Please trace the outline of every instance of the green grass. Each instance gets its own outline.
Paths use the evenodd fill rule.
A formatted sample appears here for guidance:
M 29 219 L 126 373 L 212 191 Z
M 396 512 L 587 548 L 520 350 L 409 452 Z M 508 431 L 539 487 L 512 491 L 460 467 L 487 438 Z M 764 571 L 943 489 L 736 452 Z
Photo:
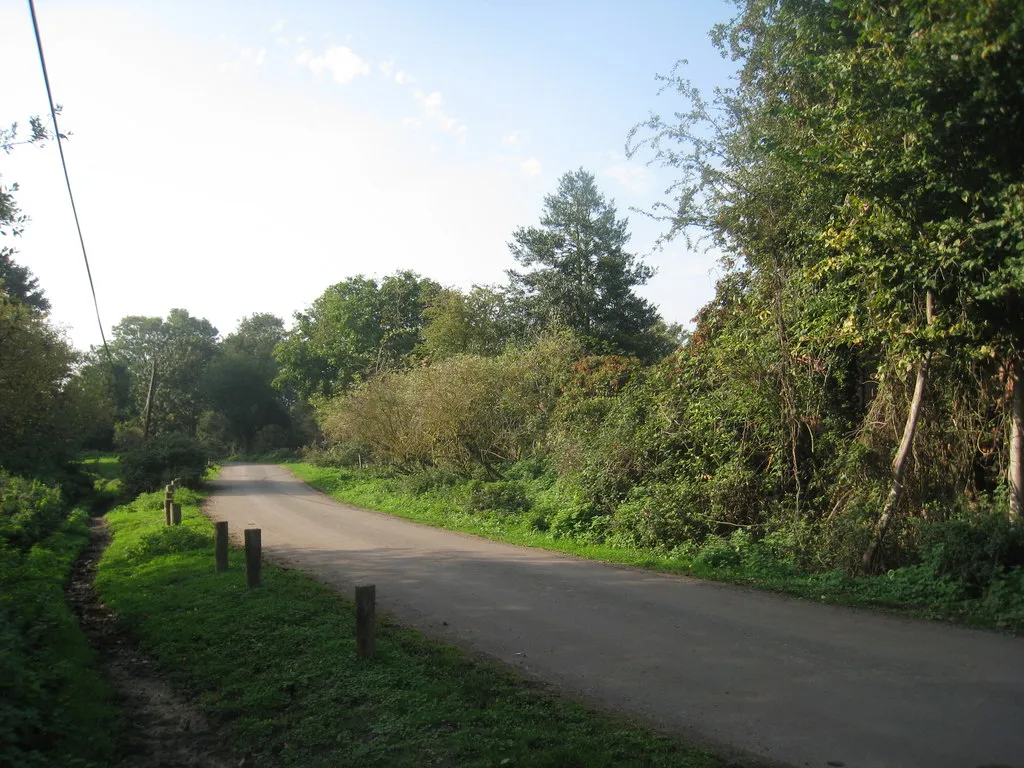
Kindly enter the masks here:
M 830 604 L 885 610 L 923 618 L 952 621 L 978 627 L 1024 632 L 1024 571 L 1018 569 L 997 578 L 989 591 L 981 597 L 966 597 L 958 584 L 922 566 L 907 566 L 876 577 L 853 577 L 839 571 L 807 573 L 775 560 L 754 542 L 741 551 L 720 540 L 721 553 L 706 549 L 685 554 L 661 552 L 596 543 L 537 529 L 532 515 L 468 510 L 466 503 L 468 483 L 427 488 L 418 493 L 408 479 L 382 478 L 371 471 L 322 467 L 304 463 L 282 464 L 299 478 L 338 500 L 442 528 L 472 534 L 517 545 L 540 548 L 586 558 L 748 586 Z
M 171 529 L 163 526 L 160 494 L 150 494 L 107 514 L 114 537 L 99 566 L 96 588 L 166 675 L 193 695 L 239 759 L 245 756 L 247 765 L 286 766 L 584 766 L 613 765 L 711 767 L 723 765 L 715 756 L 656 735 L 639 726 L 590 711 L 556 697 L 499 666 L 470 659 L 463 653 L 386 622 L 379 628 L 376 658 L 359 661 L 355 653 L 353 605 L 335 592 L 294 571 L 264 565 L 262 588 L 246 590 L 242 554 L 232 549 L 228 574 L 213 573 L 212 527 L 196 505 L 198 498 L 189 491 L 178 491 L 183 507 L 183 525 Z
M 65 599 L 63 590 L 74 562 L 88 542 L 87 515 L 83 510 L 75 510 L 56 531 L 24 553 L 0 547 L 0 764 L 28 768 L 39 766 L 106 766 L 114 752 L 114 739 L 121 722 L 113 703 L 112 689 L 99 670 L 96 658 Z
M 91 452 L 82 458 L 82 468 L 86 475 L 92 480 L 94 494 L 94 506 L 101 508 L 109 506 L 117 501 L 122 493 L 121 470 L 121 461 L 118 455 Z

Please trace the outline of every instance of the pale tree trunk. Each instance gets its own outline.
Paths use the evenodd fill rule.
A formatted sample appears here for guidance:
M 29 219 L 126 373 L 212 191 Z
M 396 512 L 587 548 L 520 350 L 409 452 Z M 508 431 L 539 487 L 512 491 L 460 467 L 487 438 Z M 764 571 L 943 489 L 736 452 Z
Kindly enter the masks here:
M 862 570 L 866 573 L 871 572 L 878 549 L 897 508 L 903 488 L 902 482 L 907 460 L 911 451 L 924 398 L 924 390 L 927 383 L 930 358 L 930 352 L 925 352 L 918 365 L 915 387 L 902 438 L 893 462 L 889 492 L 881 514 L 875 525 L 872 538 L 862 558 Z M 929 290 L 926 295 L 926 321 L 931 324 L 934 318 L 933 294 Z
M 1017 522 L 1024 519 L 1024 460 L 1024 409 L 1024 388 L 1021 384 L 1019 361 L 1013 365 L 1012 392 L 1011 425 L 1007 479 L 1009 499 L 1010 522 Z

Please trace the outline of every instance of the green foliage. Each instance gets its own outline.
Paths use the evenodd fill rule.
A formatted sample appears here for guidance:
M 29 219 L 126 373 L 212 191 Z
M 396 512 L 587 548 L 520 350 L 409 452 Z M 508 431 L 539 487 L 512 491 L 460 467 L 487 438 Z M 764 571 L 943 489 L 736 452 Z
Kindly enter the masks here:
M 24 551 L 45 538 L 57 529 L 67 513 L 60 490 L 37 481 L 14 476 L 0 469 L 0 544 Z
M 156 373 L 151 418 L 151 434 L 174 431 L 194 434 L 205 405 L 202 382 L 206 368 L 216 354 L 217 329 L 205 319 L 191 316 L 185 309 L 172 309 L 166 318 L 134 316 L 125 317 L 113 328 L 110 349 L 114 359 L 125 380 L 125 390 L 120 405 L 119 419 L 142 426 L 149 389 L 155 365 Z
M 143 492 L 154 491 L 176 479 L 191 487 L 198 486 L 203 479 L 210 458 L 207 449 L 200 441 L 183 434 L 169 433 L 152 439 L 141 447 L 122 456 L 122 480 L 126 494 L 133 496 Z
M 353 384 L 379 372 L 403 366 L 422 340 L 423 311 L 440 288 L 437 284 L 410 271 L 404 271 L 386 277 L 380 282 L 360 275 L 329 287 L 307 311 L 296 315 L 296 326 L 276 348 L 275 355 L 280 368 L 276 385 L 303 398 L 340 394 Z
M 564 328 L 577 335 L 591 354 L 619 353 L 655 360 L 669 350 L 664 338 L 652 332 L 659 317 L 653 305 L 635 294 L 633 289 L 646 283 L 653 273 L 652 269 L 624 250 L 629 239 L 627 219 L 616 219 L 616 209 L 597 189 L 593 175 L 581 169 L 562 175 L 556 195 L 546 195 L 540 227 L 520 228 L 515 231 L 510 249 L 517 262 L 529 271 L 508 271 L 512 291 L 520 296 L 536 327 L 544 329 Z
M 74 561 L 87 542 L 86 514 L 78 510 L 25 552 L 12 549 L 0 540 L 0 764 L 30 768 L 46 766 L 108 764 L 115 752 L 112 737 L 118 724 L 109 684 L 99 675 L 94 654 L 67 605 L 63 591 Z
M 984 514 L 955 518 L 922 526 L 918 539 L 923 565 L 939 577 L 947 577 L 962 585 L 971 596 L 980 596 L 991 584 L 993 579 L 1001 575 L 1004 568 L 1013 569 L 1024 565 L 1024 530 L 1018 525 L 1010 524 L 1004 512 L 992 511 Z
M 476 468 L 497 480 L 497 465 L 513 462 L 527 454 L 542 440 L 549 418 L 579 346 L 571 338 L 557 335 L 540 338 L 531 346 L 510 350 L 496 358 L 462 355 L 448 358 L 423 367 L 381 373 L 346 394 L 322 405 L 321 425 L 328 444 L 363 446 L 379 461 L 405 467 L 429 466 L 470 475 Z
M 531 506 L 525 487 L 516 481 L 497 481 L 487 482 L 473 479 L 467 486 L 467 495 L 466 508 L 473 512 L 496 512 L 502 514 L 519 514 L 529 510 Z
M 64 386 L 76 360 L 76 354 L 61 333 L 49 323 L 43 315 L 19 302 L 8 301 L 0 297 L 0 436 L 0 465 L 10 470 L 26 473 L 57 464 L 66 459 L 75 442 L 70 394 Z
M 20 265 L 13 261 L 14 250 L 3 245 L 0 249 L 0 300 L 18 302 L 29 308 L 41 313 L 48 313 L 51 307 L 50 303 L 39 286 L 38 281 L 27 267 Z
M 521 316 L 520 309 L 504 289 L 475 286 L 465 294 L 454 288 L 442 289 L 433 296 L 423 313 L 424 322 L 422 350 L 426 356 L 438 360 L 458 355 L 469 354 L 481 356 L 494 356 L 500 354 L 510 344 L 522 338 L 528 330 L 528 320 Z

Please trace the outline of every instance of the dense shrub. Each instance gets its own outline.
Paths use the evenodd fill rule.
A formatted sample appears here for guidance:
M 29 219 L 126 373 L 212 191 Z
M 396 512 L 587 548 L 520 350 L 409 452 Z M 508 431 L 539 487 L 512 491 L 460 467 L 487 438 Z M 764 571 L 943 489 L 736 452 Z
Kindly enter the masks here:
M 61 492 L 38 481 L 13 476 L 0 469 L 0 546 L 7 545 L 24 551 L 55 531 L 66 514 Z
M 209 459 L 207 448 L 199 441 L 184 434 L 170 433 L 151 439 L 146 445 L 122 456 L 122 479 L 126 494 L 133 496 L 145 492 L 153 491 L 177 478 L 184 484 L 193 487 L 200 483 L 204 475 Z
M 474 480 L 467 485 L 467 497 L 466 506 L 468 510 L 476 512 L 491 511 L 506 514 L 518 514 L 528 510 L 532 505 L 522 484 L 514 481 L 505 481 L 485 482 Z

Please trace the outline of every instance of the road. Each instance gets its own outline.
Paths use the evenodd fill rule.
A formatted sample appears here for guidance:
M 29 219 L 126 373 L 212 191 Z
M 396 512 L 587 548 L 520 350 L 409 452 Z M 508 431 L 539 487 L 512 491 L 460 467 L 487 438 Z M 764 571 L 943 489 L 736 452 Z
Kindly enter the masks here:
M 586 701 L 639 718 L 663 730 L 780 765 L 861 768 L 974 768 L 997 765 L 1024 768 L 1024 639 L 824 605 L 735 587 L 601 563 L 440 530 L 335 502 L 274 465 L 226 465 L 207 508 L 212 519 L 228 520 L 235 537 L 246 527 L 261 527 L 265 554 L 348 592 L 354 584 L 376 583 L 379 609 L 433 637 L 483 652 Z

